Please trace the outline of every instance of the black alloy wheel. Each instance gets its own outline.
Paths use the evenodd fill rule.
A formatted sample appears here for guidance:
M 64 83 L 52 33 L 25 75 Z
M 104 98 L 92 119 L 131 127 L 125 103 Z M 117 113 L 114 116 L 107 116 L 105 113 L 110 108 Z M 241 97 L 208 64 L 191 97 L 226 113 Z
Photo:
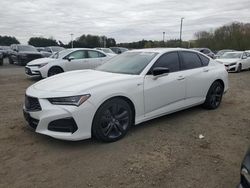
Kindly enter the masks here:
M 98 109 L 94 118 L 93 127 L 92 131 L 94 136 L 98 139 L 105 142 L 111 142 L 116 141 L 120 139 L 125 136 L 129 129 L 132 123 L 132 112 L 130 107 L 128 103 L 125 101 L 121 99 L 117 98 L 110 100 L 106 102 Z
M 221 102 L 224 90 L 224 88 L 222 84 L 219 82 L 217 81 L 213 83 L 208 92 L 205 102 L 203 106 L 208 109 L 214 109 L 218 108 Z
M 62 73 L 64 71 L 59 67 L 53 67 L 49 69 L 48 73 L 48 77 L 58 74 Z

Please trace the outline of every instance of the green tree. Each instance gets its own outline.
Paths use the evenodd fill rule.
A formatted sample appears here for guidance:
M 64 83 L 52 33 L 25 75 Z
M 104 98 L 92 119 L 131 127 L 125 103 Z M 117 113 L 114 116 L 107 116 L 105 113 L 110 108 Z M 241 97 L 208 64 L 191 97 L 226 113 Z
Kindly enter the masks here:
M 20 43 L 15 37 L 7 36 L 0 36 L 0 45 L 4 46 L 8 46 L 12 44 L 20 44 Z
M 51 38 L 35 37 L 31 37 L 28 42 L 28 44 L 32 45 L 36 47 L 40 47 L 53 46 L 57 46 L 59 45 L 56 40 Z

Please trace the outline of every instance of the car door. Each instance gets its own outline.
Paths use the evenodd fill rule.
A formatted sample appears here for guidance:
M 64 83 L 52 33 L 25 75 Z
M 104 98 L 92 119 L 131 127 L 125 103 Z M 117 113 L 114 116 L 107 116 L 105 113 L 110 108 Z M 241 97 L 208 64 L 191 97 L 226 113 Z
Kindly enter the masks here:
M 93 69 L 102 64 L 106 62 L 107 60 L 107 59 L 106 55 L 100 52 L 93 50 L 87 50 L 88 63 L 88 67 L 92 69 Z
M 180 52 L 181 62 L 181 67 L 183 75 L 186 81 L 186 105 L 191 105 L 199 103 L 203 101 L 211 84 L 213 77 L 213 72 L 211 66 L 208 66 L 210 59 L 201 54 L 199 54 L 195 52 L 186 51 L 182 51 Z
M 244 52 L 242 56 L 242 60 L 241 61 L 242 65 L 242 69 L 246 69 L 250 68 L 250 58 L 248 53 L 246 52 Z
M 150 117 L 155 116 L 176 110 L 182 106 L 181 101 L 185 100 L 185 88 L 186 82 L 180 69 L 180 62 L 178 52 L 170 52 L 161 56 L 150 69 L 149 73 L 145 76 L 144 81 L 144 95 L 145 115 Z M 169 69 L 169 73 L 164 75 L 156 76 L 152 76 L 152 70 L 157 67 L 164 67 Z
M 87 51 L 85 50 L 78 50 L 76 51 L 75 51 L 71 53 L 64 58 L 66 61 L 65 63 L 66 71 L 76 70 L 87 69 L 89 68 L 88 64 Z

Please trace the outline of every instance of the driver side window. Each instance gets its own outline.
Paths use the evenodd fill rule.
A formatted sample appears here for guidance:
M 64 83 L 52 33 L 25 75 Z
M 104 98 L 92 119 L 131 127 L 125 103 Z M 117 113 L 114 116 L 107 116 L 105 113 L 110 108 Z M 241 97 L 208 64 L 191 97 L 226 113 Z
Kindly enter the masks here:
M 66 57 L 73 57 L 75 59 L 82 59 L 86 58 L 86 52 L 82 50 L 77 51 L 73 52 Z
M 152 72 L 153 69 L 157 67 L 159 67 L 168 68 L 170 73 L 172 72 L 176 72 L 180 70 L 180 66 L 179 57 L 177 52 L 169 52 L 171 53 L 167 53 L 161 56 L 152 67 L 150 72 Z

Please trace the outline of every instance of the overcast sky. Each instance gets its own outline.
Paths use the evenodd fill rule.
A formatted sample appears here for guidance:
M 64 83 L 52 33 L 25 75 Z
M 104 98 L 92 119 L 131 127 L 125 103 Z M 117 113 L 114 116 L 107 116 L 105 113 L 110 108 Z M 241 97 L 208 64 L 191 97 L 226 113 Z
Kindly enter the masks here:
M 53 37 L 66 43 L 70 41 L 70 33 L 74 33 L 74 37 L 78 37 L 82 34 L 104 35 L 115 38 L 117 42 L 126 42 L 137 41 L 142 39 L 161 40 L 163 31 L 166 31 L 166 39 L 179 38 L 180 19 L 184 16 L 183 29 L 183 40 L 194 39 L 194 33 L 200 30 L 210 30 L 233 21 L 250 22 L 250 0 L 209 0 L 205 1 L 197 0 L 107 0 L 15 0 L 1 0 L 0 13 L 0 35 L 5 35 L 16 36 L 22 43 L 26 43 L 29 38 L 38 36 L 49 37 Z

